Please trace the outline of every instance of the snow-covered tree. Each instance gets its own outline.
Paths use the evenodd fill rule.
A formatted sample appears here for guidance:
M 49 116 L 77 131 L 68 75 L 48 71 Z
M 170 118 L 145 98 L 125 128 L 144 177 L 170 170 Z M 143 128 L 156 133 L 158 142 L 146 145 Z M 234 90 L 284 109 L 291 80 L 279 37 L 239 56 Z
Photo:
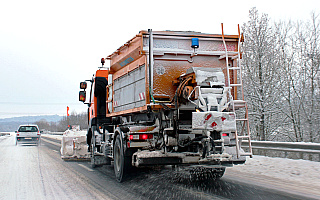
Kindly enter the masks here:
M 296 25 L 296 29 L 294 37 L 295 42 L 293 46 L 296 53 L 295 58 L 295 67 L 297 68 L 298 72 L 297 84 L 294 90 L 296 95 L 297 107 L 299 110 L 300 127 L 304 141 L 314 142 L 319 141 L 320 121 L 320 101 L 319 97 L 320 93 L 319 88 L 320 90 L 319 80 L 320 74 L 320 24 L 319 15 L 311 14 L 311 21 L 305 22 L 298 22 Z
M 281 79 L 279 65 L 276 58 L 276 38 L 273 30 L 270 25 L 268 15 L 264 14 L 260 16 L 256 8 L 252 8 L 249 13 L 250 20 L 242 26 L 245 41 L 243 47 L 244 54 L 243 57 L 243 65 L 244 71 L 243 78 L 245 86 L 244 89 L 244 93 L 248 102 L 251 130 L 254 137 L 259 140 L 266 140 L 281 124 L 281 118 L 279 118 L 280 110 L 276 107 L 280 100 L 279 95 L 279 90 L 281 87 Z
M 242 26 L 245 39 L 243 47 L 244 54 L 243 58 L 244 78 L 244 90 L 246 99 L 248 100 L 251 131 L 256 138 L 253 139 L 266 140 L 280 139 L 287 141 L 297 141 L 320 142 L 320 41 L 320 23 L 319 16 L 313 13 L 309 22 L 278 22 L 271 25 L 268 17 L 265 13 L 260 16 L 256 8 L 252 8 L 249 13 L 249 21 Z

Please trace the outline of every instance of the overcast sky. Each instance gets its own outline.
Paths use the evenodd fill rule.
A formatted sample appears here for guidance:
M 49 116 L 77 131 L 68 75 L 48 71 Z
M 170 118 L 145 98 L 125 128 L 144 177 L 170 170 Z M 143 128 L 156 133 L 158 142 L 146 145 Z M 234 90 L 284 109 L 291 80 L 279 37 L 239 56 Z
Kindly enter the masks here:
M 53 114 L 66 115 L 66 107 L 69 106 L 71 111 L 81 112 L 86 111 L 87 107 L 78 101 L 79 82 L 90 78 L 100 64 L 100 59 L 107 56 L 142 30 L 152 29 L 156 31 L 169 30 L 197 31 L 207 33 L 221 33 L 220 25 L 223 21 L 226 34 L 237 34 L 237 24 L 241 25 L 248 20 L 249 9 L 253 7 L 257 8 L 260 14 L 265 12 L 273 20 L 308 20 L 312 11 L 320 14 L 320 0 L 293 1 L 271 0 L 262 1 L 250 0 L 231 0 L 221 1 L 209 0 L 179 1 L 171 0 L 153 1 L 149 0 L 133 1 L 122 0 L 117 1 L 97 0 L 57 0 L 53 1 L 39 0 L 0 0 L 0 7 L 0 104 L 0 118 L 19 116 Z

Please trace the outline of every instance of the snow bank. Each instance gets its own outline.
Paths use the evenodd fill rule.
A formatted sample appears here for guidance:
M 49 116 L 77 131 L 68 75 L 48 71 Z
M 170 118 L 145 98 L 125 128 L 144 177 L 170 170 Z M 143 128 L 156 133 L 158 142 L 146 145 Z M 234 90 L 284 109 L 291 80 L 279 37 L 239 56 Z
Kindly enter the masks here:
M 320 187 L 320 162 L 316 162 L 305 160 L 297 160 L 282 158 L 275 158 L 255 155 L 254 154 L 253 158 L 247 158 L 245 165 L 235 165 L 232 169 L 232 171 L 237 171 L 246 173 L 268 176 L 268 177 L 280 179 L 285 181 L 298 183 L 305 184 L 310 184 L 317 187 Z

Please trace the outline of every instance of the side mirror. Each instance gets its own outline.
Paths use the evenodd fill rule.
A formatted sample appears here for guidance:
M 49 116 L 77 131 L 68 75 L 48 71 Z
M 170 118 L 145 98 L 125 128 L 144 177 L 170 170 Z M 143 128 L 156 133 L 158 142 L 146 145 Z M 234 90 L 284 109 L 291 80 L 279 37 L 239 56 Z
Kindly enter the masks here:
M 86 89 L 87 87 L 87 83 L 85 82 L 80 82 L 80 89 Z
M 84 91 L 80 91 L 79 94 L 79 101 L 84 102 L 86 101 L 86 92 Z

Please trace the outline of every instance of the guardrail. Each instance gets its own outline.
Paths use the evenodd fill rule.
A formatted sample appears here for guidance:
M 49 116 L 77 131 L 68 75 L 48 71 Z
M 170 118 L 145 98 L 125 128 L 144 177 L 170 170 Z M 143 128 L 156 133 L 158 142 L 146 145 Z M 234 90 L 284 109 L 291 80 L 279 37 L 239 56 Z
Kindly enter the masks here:
M 315 143 L 293 142 L 284 142 L 262 141 L 251 141 L 254 156 L 255 155 L 262 155 L 270 157 L 281 157 L 295 159 L 301 159 L 315 161 L 319 161 L 320 163 L 320 143 Z M 245 148 L 244 149 L 248 148 L 248 141 L 243 140 L 245 141 L 242 141 L 242 148 Z
M 280 157 L 294 159 L 301 159 L 315 161 L 319 161 L 320 163 L 320 143 L 315 143 L 293 142 L 285 142 L 263 141 L 251 141 L 254 156 L 255 155 L 261 155 L 271 157 Z M 248 141 L 243 139 L 242 144 L 242 148 L 246 149 L 247 147 L 248 149 Z M 47 132 L 44 134 L 57 135 L 63 135 L 63 132 Z
M 0 136 L 3 136 L 10 135 L 10 132 L 2 132 L 1 131 Z
M 56 135 L 63 135 L 64 132 L 43 132 L 43 134 Z

